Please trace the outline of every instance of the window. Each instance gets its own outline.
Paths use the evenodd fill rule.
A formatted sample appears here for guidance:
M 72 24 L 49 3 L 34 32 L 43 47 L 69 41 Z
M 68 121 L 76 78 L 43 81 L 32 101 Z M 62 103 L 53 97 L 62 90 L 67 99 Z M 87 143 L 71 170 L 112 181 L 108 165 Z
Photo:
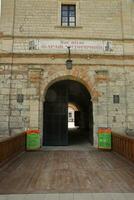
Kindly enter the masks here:
M 73 122 L 73 115 L 72 114 L 74 113 L 70 112 L 68 114 L 68 122 Z
M 65 4 L 61 5 L 61 26 L 67 26 L 72 27 L 76 26 L 76 6 L 74 5 L 63 5 Z
M 72 117 L 72 113 L 68 113 L 70 118 Z
M 113 95 L 113 101 L 114 105 L 115 103 L 119 104 L 120 103 L 120 99 L 119 95 Z

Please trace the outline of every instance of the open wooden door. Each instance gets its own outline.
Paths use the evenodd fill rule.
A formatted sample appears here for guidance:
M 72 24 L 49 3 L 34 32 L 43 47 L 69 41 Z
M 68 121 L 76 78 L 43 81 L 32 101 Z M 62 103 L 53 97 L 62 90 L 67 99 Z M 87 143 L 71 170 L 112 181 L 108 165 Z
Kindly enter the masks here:
M 75 120 L 74 118 L 75 126 L 80 126 L 80 122 L 81 118 L 80 115 L 81 115 L 80 111 L 75 111 L 75 116 L 74 114 Z
M 65 86 L 57 83 L 54 86 L 50 87 L 47 93 L 46 100 L 44 106 L 44 122 L 45 128 L 44 133 L 43 144 L 48 146 L 52 145 L 52 146 L 56 145 L 60 146 L 61 145 L 68 145 L 68 98 L 67 89 Z

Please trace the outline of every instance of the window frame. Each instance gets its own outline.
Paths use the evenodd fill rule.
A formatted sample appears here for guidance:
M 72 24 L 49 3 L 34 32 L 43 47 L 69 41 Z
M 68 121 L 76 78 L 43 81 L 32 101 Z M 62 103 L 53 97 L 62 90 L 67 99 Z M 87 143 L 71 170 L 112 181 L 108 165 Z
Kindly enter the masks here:
M 83 28 L 81 25 L 80 10 L 80 0 L 58 0 L 57 7 L 57 25 L 55 25 L 55 28 L 68 29 L 72 29 Z M 61 26 L 61 5 L 63 4 L 71 4 L 76 6 L 76 26 L 70 27 L 72 26 Z
M 113 103 L 116 104 L 120 104 L 120 95 L 118 94 L 114 95 L 113 96 Z
M 76 27 L 76 4 L 66 4 L 62 3 L 61 6 L 61 26 L 63 27 Z M 67 22 L 63 22 L 63 17 L 66 17 L 67 18 Z M 74 16 L 70 16 L 71 11 L 75 12 L 74 13 Z M 75 18 L 74 19 L 74 20 L 72 23 L 70 20 L 71 17 Z M 64 16 L 63 13 L 65 11 L 67 12 L 67 16 Z M 64 7 L 67 7 L 67 10 L 65 10 L 64 11 Z M 67 25 L 63 25 L 66 23 L 67 23 Z M 73 7 L 72 11 L 71 8 L 71 7 Z M 73 25 L 71 26 L 71 24 L 75 24 Z

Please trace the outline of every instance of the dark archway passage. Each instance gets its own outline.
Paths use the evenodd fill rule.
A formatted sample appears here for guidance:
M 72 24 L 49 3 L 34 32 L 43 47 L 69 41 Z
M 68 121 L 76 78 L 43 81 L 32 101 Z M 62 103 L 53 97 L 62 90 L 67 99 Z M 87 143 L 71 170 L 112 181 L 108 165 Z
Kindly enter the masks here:
M 83 139 L 89 141 L 92 145 L 93 143 L 93 113 L 92 106 L 91 97 L 84 85 L 76 81 L 70 80 L 64 80 L 55 83 L 51 86 L 49 88 L 46 95 L 44 106 L 44 126 L 43 141 L 43 145 L 50 146 L 56 146 L 64 145 L 75 144 L 83 140 Z M 68 129 L 68 104 L 70 103 L 79 106 L 79 110 L 75 112 L 75 125 L 79 127 L 78 129 L 72 130 Z

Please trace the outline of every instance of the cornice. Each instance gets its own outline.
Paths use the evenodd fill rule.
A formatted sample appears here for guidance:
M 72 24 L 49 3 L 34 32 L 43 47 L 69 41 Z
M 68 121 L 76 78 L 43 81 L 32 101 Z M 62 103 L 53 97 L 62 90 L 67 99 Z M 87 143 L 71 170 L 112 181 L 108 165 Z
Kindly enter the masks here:
M 78 36 L 73 37 L 69 37 L 63 36 L 65 37 L 53 36 L 27 36 L 15 35 L 14 37 L 11 35 L 4 35 L 1 31 L 0 34 L 0 39 L 14 39 L 12 38 L 17 39 L 72 39 L 87 40 L 100 40 L 105 41 L 109 40 L 112 41 L 129 42 L 134 42 L 134 38 L 102 38 L 100 37 L 101 38 L 91 37 L 93 38 L 89 37 L 76 37 Z
M 67 58 L 67 54 L 61 54 L 57 53 L 59 54 L 54 53 L 56 54 L 38 53 L 39 54 L 35 53 L 0 53 L 0 57 L 6 57 L 23 58 L 50 58 L 54 60 L 54 59 L 61 58 L 65 58 L 65 59 Z M 105 59 L 116 59 L 120 60 L 131 59 L 129 60 L 134 59 L 134 55 L 116 55 L 100 54 L 96 55 L 98 54 L 71 54 L 71 58 L 81 58 L 90 60 L 91 59 L 95 59 L 99 58 L 100 60 L 100 58 Z

